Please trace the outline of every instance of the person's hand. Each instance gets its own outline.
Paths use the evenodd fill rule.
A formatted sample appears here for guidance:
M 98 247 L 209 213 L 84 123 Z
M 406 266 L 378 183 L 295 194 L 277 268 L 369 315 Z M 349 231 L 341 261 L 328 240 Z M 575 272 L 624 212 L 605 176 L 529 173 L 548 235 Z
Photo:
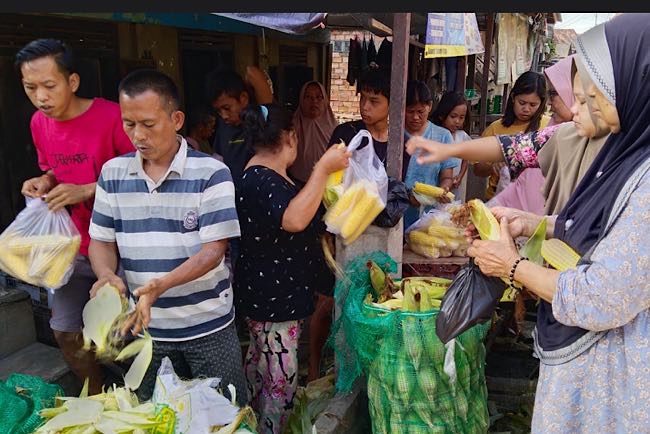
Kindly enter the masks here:
M 44 174 L 44 175 L 26 180 L 22 185 L 21 194 L 27 197 L 34 198 L 40 198 L 49 192 L 53 185 L 50 175 Z
M 420 203 L 412 193 L 410 194 L 409 195 L 409 200 L 411 205 L 415 207 L 420 207 L 421 205 Z
M 93 184 L 80 185 L 70 184 L 59 184 L 48 193 L 45 199 L 51 211 L 56 211 L 61 209 L 66 206 L 76 204 L 92 198 L 94 194 Z
M 443 204 L 451 203 L 452 200 L 447 196 L 447 194 L 450 190 L 448 186 L 441 186 L 445 191 L 446 192 L 442 195 L 436 198 L 436 201 Z
M 489 240 L 474 240 L 467 251 L 467 255 L 474 258 L 474 262 L 480 269 L 482 273 L 488 276 L 499 277 L 508 277 L 512 266 L 516 260 L 520 257 L 509 229 L 507 219 L 503 218 L 500 222 L 501 231 L 499 240 L 495 241 Z
M 134 311 L 125 322 L 121 330 L 122 337 L 124 336 L 131 330 L 132 335 L 136 336 L 140 332 L 149 325 L 151 314 L 151 308 L 160 295 L 167 289 L 163 287 L 161 279 L 155 278 L 133 291 L 133 295 L 138 298 Z
M 460 185 L 462 182 L 463 177 L 459 176 L 454 176 L 452 180 L 452 189 L 457 189 Z
M 512 265 L 520 256 L 514 243 L 512 236 L 509 231 L 509 227 L 505 218 L 500 221 L 500 236 L 499 240 L 486 240 L 474 239 L 466 254 L 474 259 L 475 264 L 480 268 L 483 273 L 489 276 L 500 277 L 506 277 L 509 275 Z
M 412 136 L 405 145 L 406 147 L 406 151 L 411 155 L 417 155 L 416 162 L 421 165 L 429 164 L 443 161 L 451 157 L 449 151 L 451 147 L 448 145 L 426 139 L 421 136 Z
M 115 274 L 111 273 L 101 276 L 92 286 L 90 292 L 90 298 L 94 298 L 100 288 L 107 284 L 112 286 L 118 289 L 122 295 L 126 295 L 127 289 L 125 284 L 122 279 Z
M 501 221 L 505 218 L 509 227 L 509 231 L 513 238 L 516 238 L 522 236 L 531 237 L 538 225 L 544 217 L 517 209 L 499 206 L 489 208 L 497 220 Z
M 316 164 L 317 169 L 328 175 L 334 172 L 345 169 L 349 166 L 349 159 L 352 154 L 343 147 L 340 148 L 335 145 L 329 148 L 323 155 Z

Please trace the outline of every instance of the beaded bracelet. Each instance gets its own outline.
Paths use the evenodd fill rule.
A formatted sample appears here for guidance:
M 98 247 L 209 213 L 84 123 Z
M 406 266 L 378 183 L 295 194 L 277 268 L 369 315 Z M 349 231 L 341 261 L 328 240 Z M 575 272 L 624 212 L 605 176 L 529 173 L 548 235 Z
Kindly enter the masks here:
M 510 284 L 511 287 L 515 287 L 515 282 L 514 277 L 516 269 L 520 262 L 524 260 L 530 260 L 526 257 L 521 257 L 519 258 L 514 262 L 510 272 L 509 278 Z

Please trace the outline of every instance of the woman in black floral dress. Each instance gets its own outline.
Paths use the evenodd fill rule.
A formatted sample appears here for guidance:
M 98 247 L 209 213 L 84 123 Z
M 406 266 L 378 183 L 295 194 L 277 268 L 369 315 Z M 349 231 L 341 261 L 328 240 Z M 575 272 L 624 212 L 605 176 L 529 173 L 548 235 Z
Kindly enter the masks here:
M 244 314 L 250 331 L 250 345 L 245 361 L 245 366 L 252 405 L 259 415 L 259 433 L 280 433 L 284 428 L 288 411 L 292 406 L 297 383 L 297 346 L 303 320 L 313 312 L 314 290 L 325 291 L 333 286 L 333 277 L 324 260 L 320 239 L 325 230 L 321 202 L 328 174 L 347 167 L 350 154 L 343 149 L 330 148 L 316 164 L 306 184 L 302 186 L 288 175 L 287 170 L 297 157 L 297 139 L 289 114 L 277 105 L 248 106 L 241 116 L 247 137 L 256 152 L 249 162 L 238 185 L 237 209 L 242 233 L 239 256 L 236 266 L 234 286 L 239 308 L 238 314 Z

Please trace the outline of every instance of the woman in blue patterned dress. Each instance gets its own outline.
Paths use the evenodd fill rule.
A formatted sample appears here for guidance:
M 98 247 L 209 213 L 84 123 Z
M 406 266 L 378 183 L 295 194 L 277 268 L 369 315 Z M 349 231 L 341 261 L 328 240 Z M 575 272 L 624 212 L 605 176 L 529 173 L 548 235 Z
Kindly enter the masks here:
M 535 337 L 535 350 L 541 361 L 532 428 L 533 433 L 563 433 L 586 432 L 625 433 L 650 432 L 650 230 L 650 105 L 646 103 L 650 98 L 650 14 L 624 14 L 581 35 L 578 41 L 578 58 L 588 70 L 594 82 L 586 93 L 593 103 L 595 113 L 609 125 L 612 133 L 557 218 L 547 218 L 553 237 L 563 240 L 582 256 L 577 268 L 561 272 L 536 265 L 519 256 L 512 241 L 513 236 L 530 235 L 539 218 L 506 218 L 507 212 L 495 212 L 501 219 L 502 236 L 499 241 L 474 241 L 468 252 L 486 275 L 506 277 L 518 281 L 541 298 Z

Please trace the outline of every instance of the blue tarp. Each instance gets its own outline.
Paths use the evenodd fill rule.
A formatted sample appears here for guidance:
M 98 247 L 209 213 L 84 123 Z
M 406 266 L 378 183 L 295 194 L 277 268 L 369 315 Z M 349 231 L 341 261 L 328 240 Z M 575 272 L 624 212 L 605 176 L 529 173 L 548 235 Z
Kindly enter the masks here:
M 305 34 L 317 27 L 321 27 L 327 13 L 264 13 L 260 14 L 250 13 L 214 13 L 214 14 L 260 26 L 291 34 Z

